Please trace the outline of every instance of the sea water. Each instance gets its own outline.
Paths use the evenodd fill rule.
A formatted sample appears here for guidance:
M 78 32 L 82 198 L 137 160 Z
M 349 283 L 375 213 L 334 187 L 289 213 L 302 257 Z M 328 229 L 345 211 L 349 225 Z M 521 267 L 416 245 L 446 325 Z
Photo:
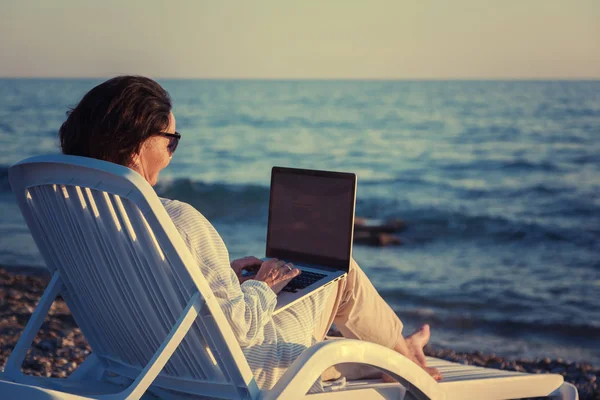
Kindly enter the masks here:
M 358 173 L 357 215 L 379 219 L 402 219 L 408 228 L 399 234 L 404 245 L 384 248 L 354 246 L 354 256 L 403 321 L 406 334 L 427 321 L 432 327 L 432 344 L 464 351 L 480 350 L 510 357 L 557 357 L 600 364 L 600 81 L 248 81 L 160 80 L 173 99 L 178 131 L 183 137 L 169 167 L 161 173 L 158 194 L 191 203 L 211 221 L 223 237 L 232 258 L 264 254 L 270 170 L 273 165 L 348 171 Z M 57 132 L 68 109 L 101 80 L 76 80 L 0 79 L 0 264 L 42 266 L 42 261 L 16 205 L 7 180 L 7 167 L 25 157 L 58 152 Z

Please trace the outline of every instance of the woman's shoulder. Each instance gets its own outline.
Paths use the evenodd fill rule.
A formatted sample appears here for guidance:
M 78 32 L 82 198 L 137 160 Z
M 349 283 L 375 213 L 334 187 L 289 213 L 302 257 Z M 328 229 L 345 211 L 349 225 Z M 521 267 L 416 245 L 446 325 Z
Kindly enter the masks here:
M 210 222 L 196 209 L 191 205 L 182 201 L 160 198 L 162 204 L 178 230 L 188 241 L 188 245 L 195 249 L 204 246 L 199 243 L 221 246 L 226 251 L 224 243 L 219 234 Z
M 177 200 L 160 197 L 159 198 L 161 202 L 167 211 L 190 212 L 193 210 L 197 212 L 197 211 L 194 207 L 187 203 Z
M 195 220 L 197 219 L 206 220 L 202 214 L 191 205 L 182 201 L 163 198 L 164 197 L 160 197 L 160 201 L 172 220 L 183 220 L 190 219 Z
M 182 201 L 164 198 L 161 197 L 160 200 L 168 214 L 175 223 L 180 222 L 208 222 L 206 218 L 196 209 L 191 205 Z

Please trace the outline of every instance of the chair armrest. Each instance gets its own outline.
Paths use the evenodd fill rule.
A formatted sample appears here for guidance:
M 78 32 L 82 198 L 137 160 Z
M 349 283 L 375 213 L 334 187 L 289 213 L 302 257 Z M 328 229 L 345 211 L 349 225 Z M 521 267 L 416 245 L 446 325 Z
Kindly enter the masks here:
M 416 398 L 427 399 L 445 399 L 445 394 L 434 379 L 417 364 L 400 354 L 386 347 L 376 344 L 359 340 L 345 339 L 346 340 L 323 341 L 311 347 L 302 353 L 287 370 L 274 387 L 264 395 L 264 400 L 303 398 L 314 383 L 327 368 L 342 363 L 355 363 L 371 365 L 381 370 L 406 387 Z

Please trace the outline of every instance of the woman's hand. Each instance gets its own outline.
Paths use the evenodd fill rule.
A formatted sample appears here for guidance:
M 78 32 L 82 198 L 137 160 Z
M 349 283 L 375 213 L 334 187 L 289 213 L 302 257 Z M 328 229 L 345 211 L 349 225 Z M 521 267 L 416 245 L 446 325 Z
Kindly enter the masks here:
M 249 271 L 252 270 L 258 270 L 263 262 L 259 259 L 252 256 L 248 256 L 243 258 L 232 261 L 230 265 L 236 274 L 239 280 L 240 284 L 244 282 L 249 279 L 254 279 L 254 275 L 247 276 L 243 276 L 242 271 L 245 269 Z
M 265 282 L 277 295 L 292 279 L 302 272 L 291 263 L 286 263 L 285 261 L 276 259 L 270 259 L 264 262 L 263 262 L 257 274 L 253 279 Z

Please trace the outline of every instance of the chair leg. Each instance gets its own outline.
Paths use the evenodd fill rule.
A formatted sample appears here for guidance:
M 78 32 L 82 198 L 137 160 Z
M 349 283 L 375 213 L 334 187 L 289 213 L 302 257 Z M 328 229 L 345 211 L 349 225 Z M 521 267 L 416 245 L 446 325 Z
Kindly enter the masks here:
M 7 361 L 4 371 L 4 376 L 10 379 L 17 379 L 22 375 L 21 370 L 22 364 L 27 353 L 32 343 L 40 329 L 51 306 L 62 288 L 62 280 L 58 272 L 55 272 L 48 286 L 45 290 L 38 304 L 23 331 L 16 345 Z
M 104 376 L 105 369 L 101 362 L 95 354 L 91 353 L 77 368 L 67 379 L 70 380 L 99 380 Z

